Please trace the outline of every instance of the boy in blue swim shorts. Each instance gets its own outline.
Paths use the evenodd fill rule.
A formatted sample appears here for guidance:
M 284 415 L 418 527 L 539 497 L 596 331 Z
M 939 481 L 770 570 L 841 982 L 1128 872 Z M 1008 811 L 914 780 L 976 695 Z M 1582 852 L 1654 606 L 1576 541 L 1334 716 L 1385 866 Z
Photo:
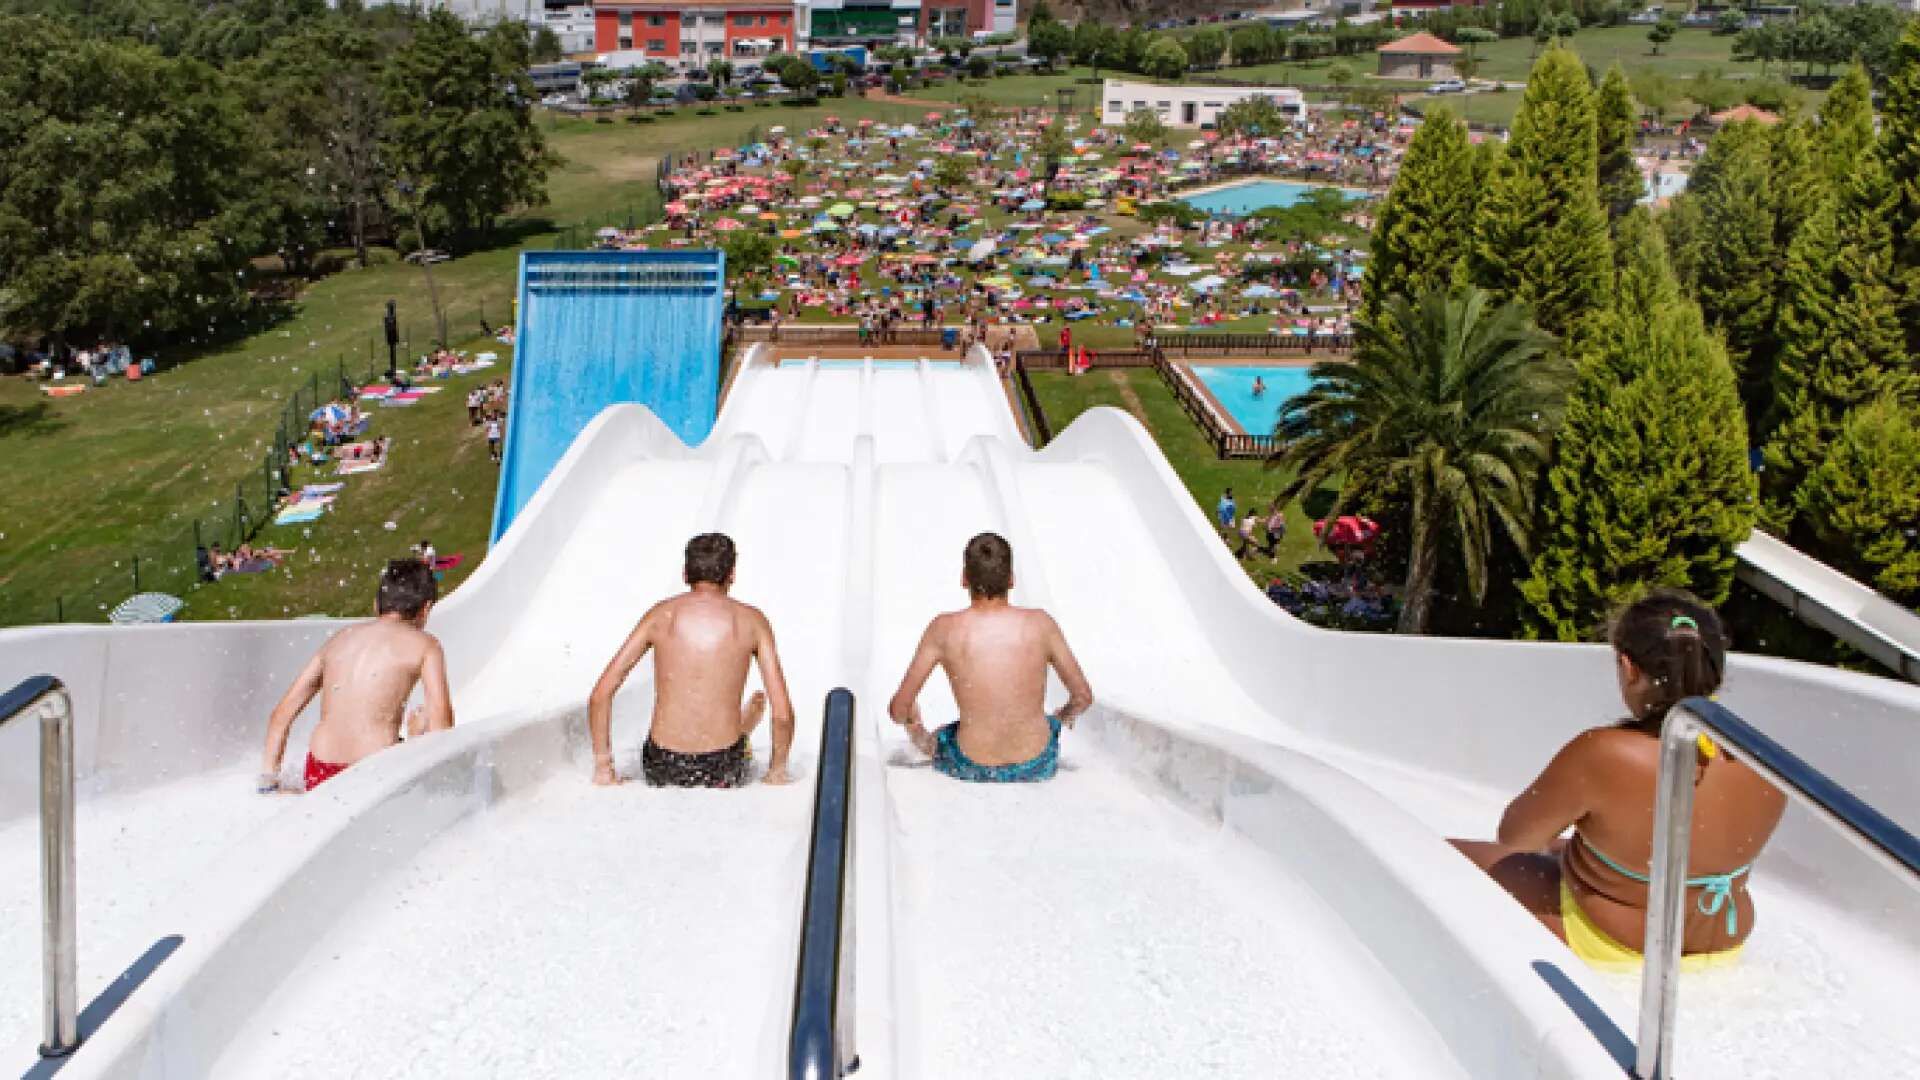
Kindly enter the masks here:
M 1057 769 L 1060 732 L 1093 705 L 1092 691 L 1058 624 L 1044 611 L 1013 606 L 1008 599 L 1013 582 L 1011 545 L 994 533 L 983 533 L 967 542 L 961 582 L 971 595 L 968 608 L 937 616 L 927 628 L 888 711 L 939 772 L 964 781 L 989 783 L 1030 782 L 1050 779 Z M 931 733 L 923 725 L 916 697 L 937 665 L 946 671 L 961 718 Z M 1050 666 L 1069 691 L 1068 703 L 1049 716 L 1044 703 Z

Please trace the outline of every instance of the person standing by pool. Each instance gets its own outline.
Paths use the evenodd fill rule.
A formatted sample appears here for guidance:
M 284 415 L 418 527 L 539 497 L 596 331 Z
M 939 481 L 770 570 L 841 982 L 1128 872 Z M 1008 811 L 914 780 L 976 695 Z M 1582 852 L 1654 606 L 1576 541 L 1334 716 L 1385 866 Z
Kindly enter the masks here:
M 1045 611 L 1011 606 L 1008 596 L 1014 581 L 1011 545 L 996 533 L 982 533 L 969 540 L 964 550 L 961 582 L 971 598 L 968 608 L 936 616 L 925 631 L 888 711 L 891 718 L 906 729 L 915 746 L 932 758 L 934 769 L 957 779 L 978 782 L 1024 782 L 1050 779 L 1057 769 L 1059 734 L 1093 705 L 1093 692 L 1056 621 Z M 960 718 L 932 733 L 923 725 L 916 697 L 937 665 L 946 671 Z M 1057 673 L 1069 692 L 1068 703 L 1049 716 L 1045 711 L 1048 666 Z
M 1221 530 L 1232 530 L 1237 516 L 1237 508 L 1232 487 L 1226 487 L 1216 507 L 1216 521 Z
M 771 705 L 773 747 L 764 782 L 780 785 L 789 781 L 788 758 L 794 733 L 793 711 L 769 620 L 759 610 L 730 598 L 737 553 L 732 540 L 721 533 L 695 535 L 686 545 L 683 575 L 688 591 L 657 604 L 644 615 L 603 672 L 588 698 L 588 727 L 595 765 L 592 782 L 601 786 L 621 783 L 614 766 L 610 731 L 613 699 L 635 666 L 651 651 L 655 654 L 653 720 L 641 755 L 647 782 L 656 786 L 732 788 L 749 782 L 748 737 Z M 740 704 L 750 663 L 757 663 L 766 689 Z
M 1539 777 L 1507 807 L 1494 842 L 1454 840 L 1453 844 L 1592 966 L 1605 970 L 1639 968 L 1649 901 L 1648 871 L 1652 855 L 1662 727 L 1670 709 L 1687 697 L 1713 695 L 1721 685 L 1728 643 L 1716 612 L 1685 592 L 1660 589 L 1621 611 L 1610 630 L 1618 685 L 1630 718 L 1579 734 L 1556 754 Z M 1701 736 L 1694 766 L 1695 801 L 1683 939 L 1683 969 L 1733 960 L 1755 925 L 1754 902 L 1748 891 L 1751 867 L 1781 821 L 1786 797 L 1747 765 L 1722 754 L 1715 743 Z M 1571 840 L 1560 837 L 1571 826 Z

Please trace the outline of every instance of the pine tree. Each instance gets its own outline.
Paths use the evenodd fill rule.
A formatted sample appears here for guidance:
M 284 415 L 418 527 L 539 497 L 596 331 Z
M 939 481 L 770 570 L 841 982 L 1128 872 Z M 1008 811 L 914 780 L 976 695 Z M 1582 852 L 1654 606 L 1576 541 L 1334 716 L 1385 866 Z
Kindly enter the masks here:
M 1597 321 L 1596 332 L 1584 338 L 1586 350 L 1546 478 L 1531 572 L 1521 586 L 1528 634 L 1564 640 L 1587 640 L 1613 609 L 1650 585 L 1685 587 L 1716 603 L 1724 599 L 1733 580 L 1734 548 L 1752 529 L 1754 501 L 1741 408 L 1731 364 L 1694 304 L 1683 298 L 1668 266 L 1659 231 L 1642 209 L 1621 219 L 1615 306 Z
M 1474 153 L 1466 128 L 1445 106 L 1438 106 L 1429 114 L 1411 140 L 1394 183 L 1379 212 L 1373 231 L 1361 314 L 1368 321 L 1377 322 L 1392 296 L 1415 296 L 1432 287 L 1449 284 L 1463 262 L 1470 241 L 1476 191 Z
M 1532 307 L 1538 326 L 1563 337 L 1603 305 L 1611 271 L 1606 218 L 1598 194 L 1594 105 L 1584 66 L 1572 51 L 1557 46 L 1547 49 L 1533 66 L 1506 150 L 1488 184 L 1479 215 L 1471 266 L 1473 280 L 1501 299 L 1516 299 Z
M 1885 83 L 1879 144 L 1894 188 L 1895 200 L 1891 223 L 1901 319 L 1910 352 L 1920 352 L 1920 20 L 1910 21 L 1894 51 Z
M 1771 141 L 1765 128 L 1749 120 L 1724 127 L 1711 141 L 1689 184 L 1691 199 L 1697 203 L 1699 215 L 1695 243 L 1688 259 L 1695 276 L 1693 292 L 1709 325 L 1724 334 L 1730 358 L 1741 371 L 1756 348 L 1768 348 L 1772 333 L 1777 274 L 1775 245 L 1777 200 L 1773 185 Z
M 1856 166 L 1837 197 L 1826 202 L 1802 231 L 1788 256 L 1778 327 L 1781 355 L 1774 376 L 1774 408 L 1763 483 L 1770 523 L 1804 540 L 1808 532 L 1792 524 L 1799 488 L 1828 452 L 1850 410 L 1883 394 L 1914 399 L 1920 384 L 1908 362 L 1896 299 L 1891 222 L 1895 193 L 1880 153 L 1868 153 Z
M 1810 475 L 1798 501 L 1803 519 L 1813 523 L 1818 553 L 1840 569 L 1862 579 L 1886 595 L 1910 606 L 1920 603 L 1920 412 L 1908 403 L 1886 397 L 1852 411 L 1822 460 Z
M 1819 151 L 1829 184 L 1843 184 L 1856 165 L 1874 147 L 1875 137 L 1871 83 L 1864 67 L 1856 63 L 1833 85 L 1819 110 L 1820 121 L 1818 143 Z
M 1621 67 L 1616 63 L 1610 67 L 1600 85 L 1595 99 L 1598 189 L 1610 223 L 1616 223 L 1633 208 L 1644 193 L 1644 180 L 1633 155 L 1634 131 L 1634 104 L 1628 82 Z

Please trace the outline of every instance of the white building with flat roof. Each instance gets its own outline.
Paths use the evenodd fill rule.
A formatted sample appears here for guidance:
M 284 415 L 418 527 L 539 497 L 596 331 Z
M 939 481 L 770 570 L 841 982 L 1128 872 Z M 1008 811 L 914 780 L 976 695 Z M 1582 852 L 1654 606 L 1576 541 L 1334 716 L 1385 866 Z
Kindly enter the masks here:
M 1210 127 L 1217 123 L 1221 113 L 1231 105 L 1248 99 L 1263 98 L 1270 100 L 1286 115 L 1298 119 L 1305 116 L 1305 98 L 1301 91 L 1293 87 L 1180 85 L 1106 79 L 1103 83 L 1101 122 L 1111 125 L 1123 123 L 1129 114 L 1144 109 L 1153 110 L 1166 125 L 1177 127 Z

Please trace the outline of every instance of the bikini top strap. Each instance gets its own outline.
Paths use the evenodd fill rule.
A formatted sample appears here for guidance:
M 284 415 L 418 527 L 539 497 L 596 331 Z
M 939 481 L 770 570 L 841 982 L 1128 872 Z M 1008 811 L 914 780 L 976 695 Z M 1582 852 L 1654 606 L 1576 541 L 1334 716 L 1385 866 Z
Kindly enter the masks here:
M 1728 935 L 1733 936 L 1738 934 L 1738 906 L 1731 902 L 1733 889 L 1737 879 L 1751 870 L 1751 863 L 1722 874 L 1711 874 L 1688 878 L 1684 886 L 1703 890 L 1696 901 L 1697 911 L 1712 917 L 1725 909 Z M 1651 884 L 1647 875 L 1631 870 L 1602 852 L 1583 835 L 1576 830 L 1576 834 L 1585 848 L 1596 858 L 1609 868 L 1634 881 Z

